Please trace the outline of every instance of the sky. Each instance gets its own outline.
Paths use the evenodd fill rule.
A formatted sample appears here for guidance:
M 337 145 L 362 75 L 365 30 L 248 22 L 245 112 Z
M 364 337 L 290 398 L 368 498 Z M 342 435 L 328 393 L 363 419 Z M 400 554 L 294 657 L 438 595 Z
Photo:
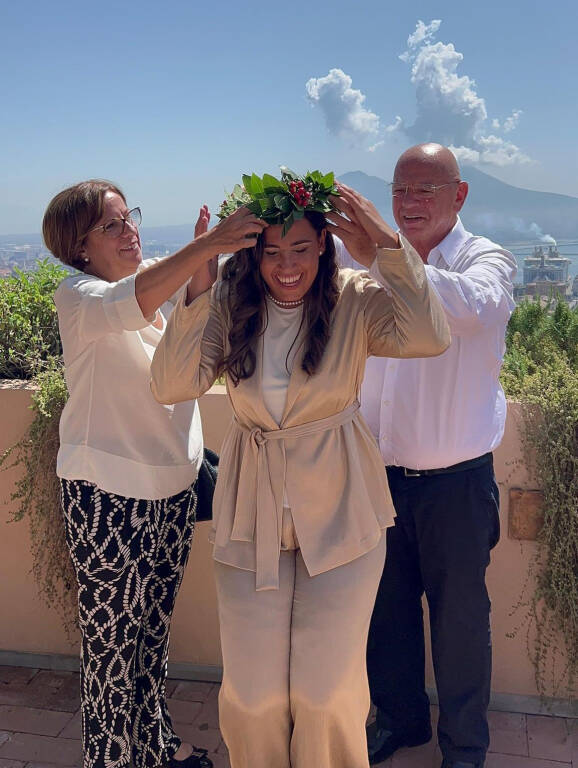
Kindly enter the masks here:
M 365 0 L 315 0 L 307 3 L 207 2 L 178 0 L 125 2 L 0 0 L 0 234 L 38 233 L 46 204 L 62 188 L 86 178 L 108 178 L 122 186 L 130 206 L 141 205 L 144 225 L 193 224 L 202 202 L 216 210 L 224 194 L 247 172 L 276 173 L 283 163 L 298 172 L 317 169 L 339 173 L 358 170 L 390 180 L 397 156 L 407 147 L 424 140 L 439 140 L 454 147 L 466 179 L 468 163 L 515 186 L 578 196 L 578 62 L 576 40 L 578 5 L 575 0 L 455 2 Z

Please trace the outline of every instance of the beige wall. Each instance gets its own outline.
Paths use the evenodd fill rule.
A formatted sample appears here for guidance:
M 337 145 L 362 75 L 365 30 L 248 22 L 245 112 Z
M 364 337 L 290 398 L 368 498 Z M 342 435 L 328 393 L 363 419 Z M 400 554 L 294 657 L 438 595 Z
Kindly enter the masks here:
M 516 619 L 508 615 L 521 594 L 534 544 L 509 539 L 507 533 L 508 491 L 510 487 L 531 488 L 521 458 L 516 424 L 519 410 L 513 405 L 509 412 L 505 438 L 495 456 L 497 477 L 501 492 L 502 538 L 493 555 L 488 577 L 489 588 L 493 604 L 494 692 L 531 696 L 536 694 L 532 668 L 527 657 L 525 632 L 512 639 L 505 636 L 516 626 Z M 56 614 L 45 606 L 39 598 L 31 574 L 27 524 L 6 524 L 11 507 L 9 498 L 15 473 L 11 470 L 0 474 L 0 642 L 0 651 L 68 654 L 76 652 L 76 644 L 67 641 Z M 174 615 L 171 642 L 171 661 L 195 665 L 220 665 L 217 617 L 211 555 L 207 537 L 209 522 L 197 526 L 189 563 Z M 21 436 L 31 417 L 29 409 L 30 395 L 26 388 L 0 388 L 0 452 L 12 444 Z M 231 413 L 223 387 L 216 387 L 202 398 L 201 405 L 206 445 L 218 450 Z
M 528 568 L 536 547 L 535 542 L 515 540 L 508 537 L 508 526 L 509 488 L 535 488 L 530 481 L 524 464 L 521 459 L 521 451 L 518 427 L 521 418 L 520 405 L 509 402 L 508 407 L 508 417 L 503 441 L 494 454 L 495 472 L 500 491 L 500 509 L 501 539 L 493 551 L 487 575 L 487 583 L 492 605 L 492 626 L 493 660 L 492 692 L 525 696 L 533 696 L 537 694 L 534 679 L 534 670 L 528 658 L 526 632 L 524 628 L 513 638 L 506 636 L 514 631 L 524 617 L 523 609 L 511 617 L 512 609 L 519 601 L 526 584 L 525 596 L 531 595 L 532 585 L 527 583 Z M 427 673 L 427 684 L 433 687 L 433 677 L 430 658 L 428 658 Z M 427 606 L 424 600 L 424 608 L 427 616 Z

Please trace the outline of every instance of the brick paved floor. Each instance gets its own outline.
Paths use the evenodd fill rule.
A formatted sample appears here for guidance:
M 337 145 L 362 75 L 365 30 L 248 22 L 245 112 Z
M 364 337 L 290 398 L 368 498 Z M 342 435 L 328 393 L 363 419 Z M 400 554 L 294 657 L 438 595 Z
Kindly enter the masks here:
M 0 666 L 0 768 L 81 768 L 81 754 L 78 681 L 77 673 L 44 671 L 35 669 Z M 578 768 L 578 723 L 564 718 L 526 715 L 513 713 L 490 712 L 491 742 L 486 768 Z M 168 703 L 177 732 L 184 739 L 209 749 L 215 768 L 229 768 L 227 752 L 218 729 L 217 700 L 219 684 L 170 680 L 168 684 Z M 441 758 L 434 741 L 422 747 L 401 750 L 389 760 L 381 764 L 382 768 L 438 768 Z M 432 706 L 432 719 L 435 726 L 438 711 Z

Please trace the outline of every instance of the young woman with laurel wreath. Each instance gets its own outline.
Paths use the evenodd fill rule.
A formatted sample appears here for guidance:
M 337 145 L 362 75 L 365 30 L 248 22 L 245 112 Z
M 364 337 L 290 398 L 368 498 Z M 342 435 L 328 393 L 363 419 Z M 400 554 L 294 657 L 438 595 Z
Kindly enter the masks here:
M 365 725 L 369 704 L 365 651 L 369 622 L 385 556 L 384 530 L 394 519 L 385 472 L 375 441 L 360 414 L 357 400 L 367 355 L 404 357 L 438 355 L 449 345 L 449 334 L 443 311 L 428 287 L 420 257 L 384 223 L 372 205 L 349 189 L 334 186 L 333 175 L 309 174 L 301 179 L 285 168 L 282 178 L 247 176 L 223 207 L 222 216 L 244 203 L 268 224 L 255 245 L 236 252 L 225 265 L 221 281 L 211 290 L 212 279 L 204 272 L 193 278 L 189 296 L 178 303 L 152 361 L 153 393 L 162 403 L 173 403 L 200 396 L 223 371 L 235 417 L 223 443 L 214 506 L 213 538 L 224 670 L 219 703 L 221 728 L 234 768 L 367 768 Z M 368 259 L 388 279 L 388 292 L 366 273 L 337 269 L 332 231 L 364 242 Z
M 60 477 L 66 536 L 78 582 L 79 625 L 82 637 L 81 664 L 81 698 L 84 768 L 210 768 L 207 751 L 182 742 L 174 731 L 164 698 L 171 615 L 191 546 L 197 499 L 195 479 L 204 452 L 198 405 L 192 401 L 171 409 L 159 405 L 150 394 L 150 361 L 179 291 L 186 295 L 188 278 L 200 272 L 224 249 L 237 248 L 263 230 L 264 223 L 246 211 L 232 216 L 207 233 L 208 210 L 203 206 L 195 230 L 196 240 L 162 261 L 143 263 L 139 230 L 140 208 L 129 210 L 122 191 L 108 181 L 90 180 L 61 191 L 50 203 L 44 216 L 43 233 L 47 246 L 57 258 L 81 271 L 62 281 L 55 294 L 69 396 L 61 418 L 57 472 Z

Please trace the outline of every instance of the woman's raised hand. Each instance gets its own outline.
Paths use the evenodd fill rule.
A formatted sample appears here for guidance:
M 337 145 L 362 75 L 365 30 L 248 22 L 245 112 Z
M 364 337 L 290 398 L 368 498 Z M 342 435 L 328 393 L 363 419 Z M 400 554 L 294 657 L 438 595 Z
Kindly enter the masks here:
M 199 212 L 199 215 L 195 225 L 194 232 L 194 236 L 196 240 L 200 235 L 207 232 L 210 219 L 211 215 L 207 205 L 203 204 Z
M 187 288 L 187 303 L 211 288 L 217 278 L 218 266 L 218 254 L 216 254 L 200 266 L 192 275 L 189 280 Z M 195 225 L 194 232 L 195 240 L 207 233 L 210 220 L 210 213 L 207 205 L 205 203 L 200 209 L 198 218 Z
M 216 254 L 223 253 L 234 253 L 244 248 L 256 246 L 258 234 L 259 235 L 268 224 L 253 214 L 245 207 L 241 207 L 236 211 L 218 224 L 211 230 L 202 236 L 206 243 Z
M 334 210 L 326 214 L 327 230 L 338 237 L 342 241 L 350 255 L 360 264 L 369 269 L 375 258 L 377 249 L 376 245 L 359 222 L 350 206 L 341 202 L 340 198 L 333 197 L 333 206 L 338 207 L 338 199 L 340 203 L 340 210 Z
M 331 199 L 339 214 L 330 214 L 326 217 L 331 223 L 327 228 L 341 238 L 353 257 L 365 265 L 368 258 L 368 249 L 371 244 L 371 262 L 375 254 L 375 247 L 400 248 L 399 238 L 392 228 L 385 222 L 375 207 L 370 201 L 348 186 L 338 182 L 339 196 Z M 356 258 L 359 254 L 363 258 Z

